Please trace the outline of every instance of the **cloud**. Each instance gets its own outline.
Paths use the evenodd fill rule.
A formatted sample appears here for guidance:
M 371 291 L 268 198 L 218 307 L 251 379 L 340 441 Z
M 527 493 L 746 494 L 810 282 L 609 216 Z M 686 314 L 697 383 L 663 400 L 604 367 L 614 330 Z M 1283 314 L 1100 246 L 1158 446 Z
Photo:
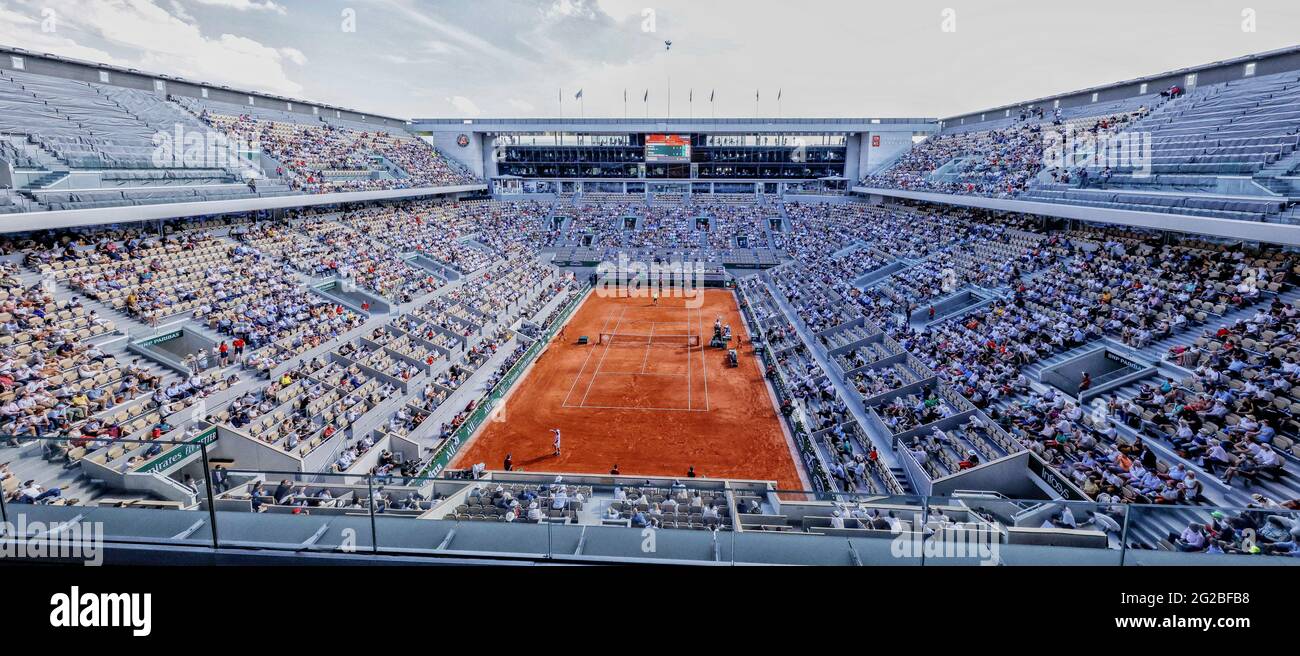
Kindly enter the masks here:
M 58 18 L 58 29 L 54 34 L 42 32 L 39 27 L 21 24 L 10 30 L 14 45 L 69 57 L 92 60 L 154 72 L 173 74 L 199 81 L 226 84 L 232 87 L 288 95 L 299 95 L 304 87 L 285 72 L 285 65 L 289 63 L 301 66 L 307 63 L 306 55 L 294 48 L 272 46 L 247 36 L 226 32 L 208 36 L 193 19 L 170 12 L 159 4 L 167 0 L 18 0 L 17 11 L 21 14 L 39 16 L 45 7 L 54 10 Z M 224 3 L 232 7 L 241 3 Z M 261 6 L 269 3 L 248 3 Z
M 4 33 L 4 38 L 7 43 L 36 52 L 59 54 L 65 57 L 125 67 L 131 63 L 103 49 L 90 46 L 68 37 L 60 28 L 63 15 L 57 11 L 50 15 L 46 14 L 45 10 L 54 8 L 35 5 L 21 7 L 27 11 L 11 9 L 4 3 L 0 3 L 0 24 L 6 27 L 8 31 Z M 40 28 L 41 22 L 52 18 L 56 30 L 48 32 Z
M 277 13 L 284 16 L 287 13 L 284 7 L 271 0 L 258 1 L 256 0 L 191 0 L 203 5 L 221 7 L 232 9 L 238 11 L 265 11 Z
M 426 42 L 422 46 L 422 50 L 431 54 L 436 54 L 440 55 L 447 54 L 454 52 L 460 52 L 459 48 L 440 40 L 431 40 Z
M 583 16 L 593 17 L 597 11 L 582 0 L 555 0 L 549 7 L 543 10 L 548 17 L 557 16 L 569 17 L 582 15 Z
M 37 23 L 36 19 L 30 16 L 7 9 L 4 5 L 0 5 L 0 24 L 25 25 L 33 25 Z
M 477 117 L 482 113 L 478 106 L 472 101 L 466 97 L 457 95 L 447 99 L 449 103 L 459 114 L 470 117 Z
M 430 56 L 414 56 L 386 51 L 379 54 L 379 58 L 390 63 L 400 65 L 440 65 L 447 64 L 450 56 L 464 52 L 459 48 L 440 40 L 431 40 L 423 43 L 414 48 L 414 52 L 425 53 Z
M 177 0 L 169 0 L 173 15 L 179 19 L 187 23 L 194 23 L 196 19 L 192 16 L 184 6 Z
M 281 47 L 278 51 L 284 58 L 299 66 L 307 65 L 307 58 L 300 50 L 290 47 Z
M 762 88 L 761 114 L 776 112 L 776 90 L 783 87 L 785 116 L 943 116 L 1294 44 L 1300 4 L 1294 0 L 1251 0 L 1260 17 L 1258 33 L 1242 33 L 1237 13 L 1190 7 L 1186 0 L 1095 0 L 1078 16 L 1049 4 L 1040 7 L 1002 0 L 911 0 L 905 3 L 866 3 L 856 0 L 792 3 L 788 0 L 454 0 L 341 0 L 0 0 L 0 42 L 32 50 L 186 77 L 194 80 L 372 110 L 376 115 L 463 116 L 451 99 L 461 96 L 483 115 L 553 115 L 558 111 L 557 88 L 565 89 L 564 112 L 577 111 L 572 92 L 584 87 L 586 116 L 623 116 L 623 88 L 629 89 L 629 113 L 642 114 L 641 93 L 651 88 L 649 111 L 659 116 L 668 111 L 666 87 L 671 77 L 672 115 L 753 116 L 755 88 Z M 961 13 L 959 33 L 941 33 L 938 13 L 947 6 Z M 356 34 L 336 29 L 342 7 L 354 7 L 360 15 Z M 1144 31 L 1107 32 L 1117 11 Z M 58 31 L 41 32 L 42 8 L 57 11 Z M 1069 35 L 1106 32 L 1105 47 Z M 645 10 L 653 9 L 654 33 L 641 29 Z M 791 47 L 816 50 L 812 59 L 789 56 Z M 1006 81 L 1007 69 L 1020 72 L 1014 84 Z M 671 54 L 664 53 L 663 39 L 675 41 Z M 695 105 L 688 110 L 687 93 L 694 87 Z M 718 102 L 707 103 L 715 88 Z
M 415 5 L 407 0 L 377 0 L 380 4 L 400 14 L 413 23 L 436 32 L 456 44 L 464 51 L 472 51 L 499 61 L 504 64 L 525 68 L 532 68 L 537 64 L 536 60 L 513 52 L 495 44 L 494 40 L 483 38 L 468 29 L 463 29 L 440 17 L 428 12 L 427 6 Z M 498 7 L 491 10 L 487 18 L 510 20 L 511 12 L 507 12 L 503 15 Z M 470 5 L 470 11 L 477 11 L 481 9 L 481 5 Z

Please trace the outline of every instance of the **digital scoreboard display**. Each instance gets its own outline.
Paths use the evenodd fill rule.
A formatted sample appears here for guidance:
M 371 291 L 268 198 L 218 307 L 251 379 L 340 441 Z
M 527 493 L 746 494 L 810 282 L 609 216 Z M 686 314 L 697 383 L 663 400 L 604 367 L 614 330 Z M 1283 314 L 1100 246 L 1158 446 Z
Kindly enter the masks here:
M 650 163 L 690 162 L 691 158 L 690 135 L 664 134 L 647 134 L 645 138 L 645 162 Z

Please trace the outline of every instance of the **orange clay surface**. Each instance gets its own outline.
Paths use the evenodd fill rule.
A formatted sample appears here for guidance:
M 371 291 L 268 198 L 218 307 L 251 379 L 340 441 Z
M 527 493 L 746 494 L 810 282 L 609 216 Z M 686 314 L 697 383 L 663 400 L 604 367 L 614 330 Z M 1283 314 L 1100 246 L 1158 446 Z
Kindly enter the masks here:
M 731 290 L 706 290 L 702 308 L 688 307 L 699 300 L 665 296 L 655 306 L 649 298 L 607 297 L 592 293 L 550 344 L 497 413 L 462 450 L 452 466 L 461 469 L 482 461 L 489 470 L 500 470 L 508 452 L 517 471 L 607 474 L 616 463 L 623 475 L 684 477 L 692 465 L 698 477 L 777 481 L 782 490 L 804 489 L 789 443 L 783 431 Z M 734 332 L 731 346 L 739 352 L 739 368 L 727 367 L 725 350 L 708 347 L 717 317 Z M 554 455 L 552 428 L 562 431 L 561 454 Z M 598 344 L 600 333 L 618 333 L 612 343 Z M 700 346 L 688 347 L 686 335 L 698 335 Z M 577 337 L 587 335 L 592 343 L 578 346 Z M 647 344 L 644 335 L 655 335 L 655 343 Z

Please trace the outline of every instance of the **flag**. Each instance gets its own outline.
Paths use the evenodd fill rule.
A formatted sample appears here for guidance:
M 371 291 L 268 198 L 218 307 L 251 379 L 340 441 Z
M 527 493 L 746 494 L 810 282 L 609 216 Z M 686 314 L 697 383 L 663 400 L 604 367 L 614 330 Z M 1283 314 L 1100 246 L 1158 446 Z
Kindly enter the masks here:
M 710 99 L 709 99 L 711 103 L 714 101 L 714 95 L 716 91 L 717 90 L 711 90 Z
M 756 89 L 756 100 L 757 102 L 760 98 L 759 90 Z
M 693 102 L 693 88 L 689 90 L 688 97 L 688 102 Z
M 579 90 L 575 95 L 575 99 L 581 99 L 583 96 L 583 89 L 579 89 Z
M 627 90 L 625 87 L 623 95 L 623 99 L 626 104 L 627 100 Z
M 643 102 L 648 102 L 648 88 L 645 92 L 643 99 Z
M 780 89 L 778 91 L 778 101 L 782 99 L 781 98 L 783 91 L 784 90 Z

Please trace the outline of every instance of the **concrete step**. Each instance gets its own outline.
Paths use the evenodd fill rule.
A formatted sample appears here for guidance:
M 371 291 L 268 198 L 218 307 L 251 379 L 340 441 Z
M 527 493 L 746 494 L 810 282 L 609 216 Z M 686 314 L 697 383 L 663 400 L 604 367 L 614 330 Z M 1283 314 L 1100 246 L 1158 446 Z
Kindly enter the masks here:
M 913 494 L 915 489 L 903 468 L 900 466 L 896 465 L 889 468 L 890 471 L 904 489 L 906 494 Z

